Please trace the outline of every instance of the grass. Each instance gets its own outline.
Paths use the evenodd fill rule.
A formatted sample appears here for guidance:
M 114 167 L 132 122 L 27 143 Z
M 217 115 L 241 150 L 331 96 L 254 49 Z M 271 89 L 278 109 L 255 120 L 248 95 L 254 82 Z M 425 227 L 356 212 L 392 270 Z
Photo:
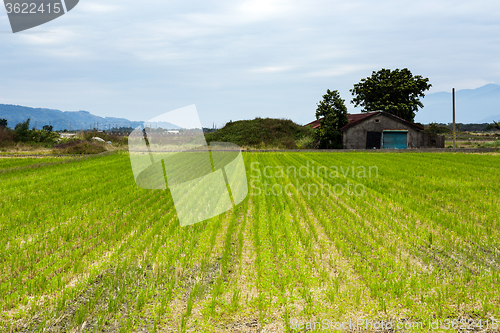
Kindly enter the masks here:
M 500 140 L 497 140 L 493 141 L 457 141 L 457 148 L 499 148 L 500 146 Z M 445 147 L 450 148 L 454 147 L 453 146 L 453 141 L 446 141 L 445 143 Z
M 96 154 L 101 153 L 107 151 L 104 143 L 90 142 L 85 141 L 81 140 L 72 140 L 66 143 L 60 144 L 54 146 L 54 153 L 59 154 L 80 154 L 78 155 L 87 154 Z
M 495 140 L 497 141 L 487 142 L 482 145 L 483 146 L 486 148 L 499 148 L 500 146 L 500 140 Z
M 478 133 L 468 132 L 457 132 L 457 138 L 456 136 L 457 144 L 457 148 L 493 148 L 500 147 L 500 140 L 498 140 L 499 133 L 483 132 Z M 445 147 L 452 147 L 453 143 L 453 136 L 448 134 L 445 143 Z
M 51 163 L 58 163 L 69 159 L 65 157 L 55 157 L 40 155 L 40 157 L 28 157 L 24 158 L 14 157 L 10 157 L 7 155 L 0 155 L 0 172 L 11 172 L 16 169 L 38 166 L 44 166 Z
M 293 331 L 295 321 L 358 320 L 428 321 L 460 318 L 489 321 L 500 318 L 500 276 L 499 225 L 500 156 L 475 154 L 265 153 L 244 153 L 249 183 L 249 196 L 235 209 L 200 223 L 181 229 L 169 191 L 140 189 L 135 185 L 127 153 L 118 153 L 86 159 L 69 159 L 64 163 L 29 168 L 32 161 L 0 160 L 0 190 L 0 330 L 43 331 L 93 331 L 116 332 L 146 331 L 213 332 L 261 330 L 278 332 Z M 344 186 L 345 193 L 315 192 L 314 188 L 334 188 L 338 184 Z M 365 189 L 361 195 L 352 194 L 356 187 Z M 361 173 L 373 166 L 371 175 Z

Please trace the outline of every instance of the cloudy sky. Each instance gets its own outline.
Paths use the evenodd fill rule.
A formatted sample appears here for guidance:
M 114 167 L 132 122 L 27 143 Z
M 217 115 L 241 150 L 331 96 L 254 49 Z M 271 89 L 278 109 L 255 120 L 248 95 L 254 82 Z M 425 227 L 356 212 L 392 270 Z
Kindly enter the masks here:
M 204 126 L 221 125 L 230 120 L 270 117 L 288 118 L 300 123 L 307 123 L 315 118 L 316 104 L 327 89 L 338 90 L 352 110 L 350 88 L 361 79 L 382 68 L 409 68 L 414 74 L 428 77 L 433 86 L 429 93 L 477 87 L 490 83 L 500 83 L 500 1 L 494 0 L 460 1 L 414 1 L 400 0 L 358 1 L 314 0 L 246 0 L 218 1 L 110 0 L 104 1 L 82 0 L 72 11 L 53 21 L 25 32 L 12 34 L 5 9 L 0 7 L 0 103 L 60 109 L 67 111 L 86 110 L 101 116 L 123 117 L 133 120 L 146 120 L 165 112 L 195 103 Z

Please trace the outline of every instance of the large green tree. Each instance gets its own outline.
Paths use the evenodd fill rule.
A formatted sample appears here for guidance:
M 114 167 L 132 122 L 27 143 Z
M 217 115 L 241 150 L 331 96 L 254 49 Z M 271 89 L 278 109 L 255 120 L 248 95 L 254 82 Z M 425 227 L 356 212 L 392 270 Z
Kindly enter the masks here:
M 8 121 L 5 119 L 0 119 L 0 127 L 7 127 Z
M 317 129 L 316 136 L 319 143 L 319 147 L 323 149 L 334 148 L 342 148 L 342 134 L 340 129 L 348 123 L 347 112 L 347 108 L 345 105 L 344 101 L 337 90 L 331 91 L 328 89 L 326 94 L 323 96 L 323 100 L 317 104 L 316 119 L 320 121 L 321 126 Z
M 393 114 L 408 121 L 413 122 L 417 111 L 424 106 L 418 97 L 425 97 L 424 92 L 429 89 L 432 85 L 427 82 L 430 80 L 419 75 L 413 76 L 410 70 L 405 68 L 393 70 L 387 69 L 382 69 L 377 72 L 373 71 L 372 76 L 363 79 L 358 83 L 350 91 L 354 97 L 351 102 L 356 106 L 363 106 L 362 112 L 383 111 Z

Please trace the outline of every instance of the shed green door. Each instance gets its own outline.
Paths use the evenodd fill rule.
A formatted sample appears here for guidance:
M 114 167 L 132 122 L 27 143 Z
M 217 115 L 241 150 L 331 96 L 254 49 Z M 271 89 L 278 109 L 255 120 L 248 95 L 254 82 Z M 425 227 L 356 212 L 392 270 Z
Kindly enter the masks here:
M 384 131 L 383 134 L 383 148 L 388 149 L 407 149 L 408 145 L 408 131 Z

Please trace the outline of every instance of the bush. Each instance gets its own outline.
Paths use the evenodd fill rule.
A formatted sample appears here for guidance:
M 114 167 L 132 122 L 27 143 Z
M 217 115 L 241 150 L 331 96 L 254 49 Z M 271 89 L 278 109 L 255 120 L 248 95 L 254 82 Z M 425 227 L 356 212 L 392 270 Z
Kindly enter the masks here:
M 289 137 L 286 137 L 282 139 L 280 143 L 281 143 L 281 145 L 287 149 L 297 149 L 298 147 L 296 144 L 295 140 Z
M 78 139 L 73 139 L 68 142 L 55 145 L 56 150 L 53 151 L 58 154 L 96 154 L 104 152 L 106 150 L 103 144 L 92 142 L 88 142 Z
M 0 147 L 5 147 L 15 145 L 15 137 L 14 133 L 11 129 L 4 127 L 0 127 Z
M 304 137 L 298 140 L 297 140 L 296 144 L 298 148 L 303 149 L 311 149 L 316 148 L 317 144 L 317 143 L 314 137 L 312 136 L 304 136 Z
M 487 142 L 482 145 L 482 147 L 489 148 L 495 148 L 500 147 L 500 140 L 498 140 L 491 142 Z
M 128 141 L 127 137 L 110 134 L 102 132 L 93 131 L 91 132 L 81 132 L 80 135 L 84 140 L 88 141 L 92 141 L 91 139 L 94 137 L 98 137 L 102 139 L 107 142 L 110 141 L 114 144 L 119 146 L 123 146 L 127 144 L 129 142 Z
M 59 147 L 63 147 L 61 146 L 68 143 L 72 143 L 74 141 L 82 142 L 82 140 L 78 138 L 66 138 L 64 137 L 57 140 L 57 144 L 54 145 L 54 148 Z
M 50 132 L 43 130 L 32 130 L 31 133 L 31 139 L 36 143 L 46 143 L 50 145 L 54 144 L 59 138 L 60 138 L 58 134 L 54 132 Z
M 256 118 L 252 120 L 245 120 L 232 122 L 228 122 L 223 128 L 211 133 L 206 133 L 205 135 L 207 142 L 215 141 L 224 142 L 229 142 L 234 143 L 242 147 L 267 148 L 283 148 L 290 149 L 297 148 L 296 142 L 302 138 L 314 135 L 314 130 L 297 124 L 290 120 L 284 119 L 260 118 Z
M 30 117 L 25 121 L 17 124 L 14 129 L 14 140 L 17 142 L 28 143 L 26 142 L 39 143 L 45 143 L 50 147 L 59 139 L 59 135 L 56 133 L 51 131 L 53 126 L 44 126 L 43 130 L 29 129 L 30 121 Z

